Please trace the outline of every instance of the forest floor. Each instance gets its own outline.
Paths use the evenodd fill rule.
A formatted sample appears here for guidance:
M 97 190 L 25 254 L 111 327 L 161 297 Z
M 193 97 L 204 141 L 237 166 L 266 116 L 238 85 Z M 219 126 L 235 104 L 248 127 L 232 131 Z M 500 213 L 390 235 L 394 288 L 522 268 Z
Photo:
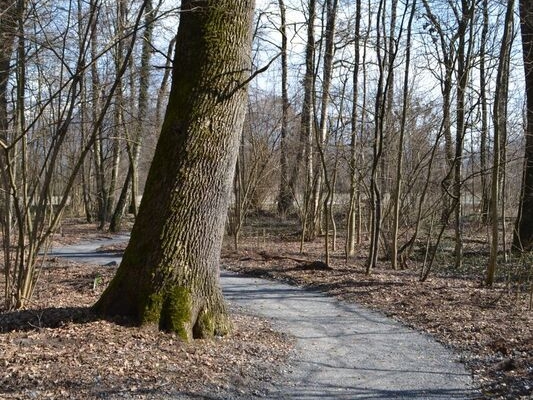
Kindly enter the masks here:
M 231 309 L 234 333 L 226 337 L 209 340 L 197 340 L 189 344 L 181 342 L 175 335 L 127 326 L 127 321 L 107 321 L 96 318 L 88 309 L 97 300 L 117 269 L 112 267 L 81 264 L 56 257 L 47 257 L 32 301 L 24 311 L 0 312 L 0 399 L 223 399 L 252 399 L 266 382 L 279 374 L 293 345 L 292 339 L 281 333 L 274 331 L 267 321 L 244 313 L 241 309 Z M 91 225 L 66 226 L 62 236 L 58 236 L 56 242 L 65 245 L 109 235 L 102 235 Z M 4 284 L 2 275 L 0 282 L 2 289 Z
M 173 335 L 149 332 L 108 321 L 96 320 L 88 310 L 112 276 L 114 268 L 87 265 L 51 258 L 44 269 L 33 300 L 26 311 L 0 314 L 0 364 L 3 372 L 0 376 L 0 398 L 13 399 L 48 398 L 163 398 L 181 395 L 185 398 L 235 398 L 252 396 L 262 380 L 275 378 L 283 366 L 292 344 L 291 339 L 274 331 L 266 321 L 233 311 L 235 334 L 229 337 L 186 344 L 177 341 Z M 405 270 L 393 271 L 384 260 L 369 277 L 365 274 L 363 253 L 346 263 L 340 250 L 333 252 L 328 270 L 311 262 L 323 259 L 323 240 L 306 243 L 301 254 L 296 236 L 269 235 L 262 228 L 242 240 L 238 250 L 233 250 L 229 239 L 224 248 L 222 262 L 224 268 L 255 276 L 278 280 L 313 289 L 378 310 L 406 324 L 431 335 L 460 353 L 487 399 L 532 399 L 533 395 L 533 313 L 531 309 L 531 281 L 518 283 L 519 267 L 490 289 L 482 286 L 483 240 L 470 240 L 477 248 L 468 249 L 472 254 L 461 271 L 438 267 L 423 284 L 419 280 L 418 265 L 414 262 Z M 67 225 L 57 239 L 62 245 L 103 235 L 88 225 Z
M 365 257 L 361 253 L 346 261 L 342 250 L 333 252 L 328 268 L 314 261 L 323 260 L 324 245 L 322 237 L 311 243 L 304 243 L 304 253 L 299 252 L 300 243 L 297 237 L 279 239 L 269 238 L 258 229 L 256 237 L 242 240 L 236 252 L 229 240 L 224 249 L 222 261 L 224 268 L 244 274 L 281 281 L 316 290 L 349 302 L 353 302 L 381 312 L 409 326 L 429 334 L 460 353 L 462 360 L 472 372 L 475 381 L 487 399 L 533 399 L 533 342 L 532 277 L 526 282 L 511 281 L 510 273 L 492 288 L 483 287 L 483 240 L 470 240 L 478 246 L 469 250 L 477 256 L 465 260 L 464 270 L 458 271 L 443 267 L 436 268 L 425 282 L 420 282 L 418 265 L 412 262 L 407 269 L 395 271 L 390 268 L 390 262 L 382 261 L 370 276 L 365 274 Z M 528 270 L 530 275 L 532 270 L 530 264 Z

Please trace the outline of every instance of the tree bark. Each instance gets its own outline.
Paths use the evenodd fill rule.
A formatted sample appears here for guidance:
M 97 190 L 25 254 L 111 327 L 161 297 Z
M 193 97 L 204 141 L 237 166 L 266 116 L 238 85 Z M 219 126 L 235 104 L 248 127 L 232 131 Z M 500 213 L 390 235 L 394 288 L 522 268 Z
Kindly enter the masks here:
M 357 206 L 359 181 L 357 168 L 358 154 L 358 142 L 357 138 L 358 128 L 358 121 L 359 115 L 358 110 L 359 92 L 358 88 L 359 84 L 360 40 L 361 12 L 361 0 L 356 0 L 356 7 L 354 43 L 354 68 L 352 78 L 353 85 L 351 123 L 350 156 L 349 166 L 350 176 L 350 195 L 349 208 L 347 222 L 347 235 L 345 247 L 346 259 L 350 256 L 354 256 L 355 248 L 356 219 L 358 214 Z
M 406 55 L 403 88 L 403 102 L 398 143 L 398 158 L 396 168 L 396 182 L 395 182 L 393 206 L 394 206 L 393 219 L 392 248 L 391 262 L 393 270 L 398 268 L 398 238 L 400 214 L 400 208 L 402 184 L 403 150 L 407 119 L 407 112 L 409 100 L 409 85 L 410 73 L 411 51 L 412 24 L 416 10 L 416 0 L 412 0 L 411 9 L 407 30 Z
M 173 80 L 167 111 L 148 177 L 138 216 L 132 231 L 131 239 L 115 277 L 94 307 L 97 312 L 109 316 L 119 315 L 130 318 L 139 325 L 156 325 L 162 330 L 173 331 L 186 340 L 226 333 L 231 328 L 219 283 L 219 259 L 227 208 L 245 110 L 246 85 L 250 70 L 250 49 L 253 0 L 183 0 L 181 7 L 181 20 L 178 32 L 173 69 Z
M 530 1 L 520 0 L 519 4 L 520 12 L 520 20 L 526 87 L 526 104 L 527 108 L 526 113 L 527 121 L 525 133 L 525 149 L 523 179 L 520 203 L 513 240 L 513 249 L 521 251 L 528 251 L 533 249 L 533 5 Z
M 497 264 L 499 243 L 499 215 L 498 198 L 500 194 L 500 179 L 502 164 L 502 154 L 505 143 L 502 139 L 506 137 L 507 110 L 508 94 L 510 51 L 512 43 L 512 39 L 514 8 L 514 0 L 508 0 L 504 29 L 500 51 L 499 63 L 496 81 L 493 113 L 494 133 L 494 151 L 491 189 L 490 210 L 492 236 L 490 246 L 490 251 L 489 264 L 487 269 L 486 284 L 492 286 L 495 276 Z
M 280 181 L 277 205 L 280 218 L 284 220 L 290 210 L 293 199 L 293 195 L 290 187 L 289 176 L 287 132 L 289 123 L 288 117 L 288 113 L 290 105 L 288 95 L 288 60 L 287 47 L 288 43 L 286 21 L 286 7 L 283 0 L 278 0 L 280 12 L 281 24 L 280 29 L 282 38 L 281 49 L 281 82 L 282 104 L 282 116 L 280 142 Z

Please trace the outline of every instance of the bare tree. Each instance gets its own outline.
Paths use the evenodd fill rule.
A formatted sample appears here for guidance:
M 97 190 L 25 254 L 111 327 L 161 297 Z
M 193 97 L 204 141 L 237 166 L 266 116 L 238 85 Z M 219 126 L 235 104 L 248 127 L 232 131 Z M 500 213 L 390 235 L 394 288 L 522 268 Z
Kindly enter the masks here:
M 115 232 L 120 231 L 122 218 L 126 210 L 126 204 L 130 187 L 131 211 L 135 216 L 137 213 L 137 200 L 139 193 L 139 161 L 141 152 L 143 137 L 147 131 L 151 126 L 148 116 L 149 102 L 149 92 L 151 73 L 152 44 L 154 26 L 157 12 L 154 8 L 152 0 L 146 0 L 146 10 L 144 18 L 144 30 L 141 43 L 141 61 L 139 69 L 139 83 L 137 105 L 137 117 L 133 125 L 133 129 L 126 133 L 126 148 L 128 156 L 129 165 L 121 192 L 111 219 L 109 228 L 111 232 Z M 131 91 L 135 90 L 132 83 Z
M 281 23 L 280 27 L 281 39 L 281 83 L 282 105 L 281 133 L 280 136 L 280 176 L 278 200 L 278 212 L 282 220 L 286 217 L 291 207 L 293 199 L 293 193 L 291 192 L 288 161 L 288 139 L 287 137 L 289 125 L 289 108 L 290 106 L 288 94 L 288 51 L 287 46 L 288 42 L 287 33 L 286 8 L 284 0 L 278 0 Z
M 479 151 L 480 155 L 481 185 L 481 214 L 484 221 L 488 221 L 489 205 L 489 186 L 487 180 L 487 159 L 488 119 L 488 112 L 487 85 L 488 81 L 486 63 L 487 53 L 486 49 L 488 40 L 489 22 L 488 0 L 482 0 L 482 14 L 483 22 L 481 34 L 480 52 L 479 69 L 481 118 L 480 147 Z
M 303 146 L 303 154 L 305 154 L 305 187 L 303 203 L 303 209 L 301 215 L 302 229 L 300 251 L 303 251 L 303 244 L 305 240 L 309 240 L 313 238 L 314 230 L 314 216 L 312 199 L 314 175 L 313 162 L 314 115 L 315 89 L 315 31 L 314 26 L 316 15 L 316 0 L 309 0 L 308 5 L 307 37 L 305 58 L 304 97 L 301 116 L 300 139 Z M 294 182 L 297 176 L 297 168 L 293 172 Z M 299 165 L 297 161 L 295 168 Z
M 407 115 L 408 106 L 411 54 L 412 25 L 416 9 L 416 0 L 412 1 L 410 14 L 407 28 L 406 51 L 403 90 L 403 105 L 400 126 L 400 133 L 398 143 L 398 157 L 396 169 L 396 178 L 393 203 L 394 208 L 393 221 L 392 246 L 392 251 L 391 260 L 393 269 L 397 269 L 398 249 L 398 234 L 400 215 L 400 208 L 402 181 L 403 152 L 404 146 L 404 137 L 406 129 Z M 405 5 L 407 10 L 408 4 Z
M 486 283 L 489 287 L 493 284 L 496 270 L 499 246 L 499 211 L 498 202 L 500 195 L 500 189 L 502 153 L 505 145 L 507 114 L 508 93 L 509 81 L 509 70 L 514 19 L 514 13 L 515 5 L 514 0 L 509 0 L 507 6 L 503 35 L 501 44 L 498 71 L 496 79 L 496 84 L 493 114 L 494 134 L 494 150 L 491 191 L 490 211 L 492 230 L 492 237 L 490 247 L 490 254 L 489 263 L 487 271 Z
M 326 264 L 329 264 L 329 226 L 330 216 L 328 212 L 328 208 L 333 189 L 331 183 L 328 173 L 324 147 L 326 146 L 328 138 L 328 109 L 330 102 L 330 92 L 333 68 L 335 28 L 338 0 L 327 0 L 325 4 L 326 10 L 325 45 L 322 84 L 322 92 L 320 110 L 319 128 L 316 132 L 316 141 L 320 159 L 320 163 L 314 185 L 313 196 L 314 202 L 318 203 L 318 207 L 314 207 L 313 226 L 308 228 L 315 230 L 315 235 L 320 229 L 320 214 L 319 210 L 322 187 L 321 183 L 323 179 L 325 185 L 326 195 L 323 204 L 323 213 L 325 220 L 325 242 Z
M 358 212 L 357 208 L 358 198 L 358 176 L 357 171 L 358 151 L 357 140 L 359 125 L 358 126 L 359 110 L 359 84 L 361 29 L 361 21 L 362 17 L 361 6 L 361 0 L 357 0 L 356 3 L 354 41 L 354 67 L 352 77 L 352 102 L 351 125 L 349 170 L 350 172 L 350 196 L 347 222 L 346 257 L 353 255 L 355 248 L 357 219 Z
M 6 308 L 24 307 L 30 299 L 38 279 L 42 264 L 38 262 L 41 251 L 46 252 L 49 237 L 58 228 L 64 210 L 69 202 L 72 190 L 78 180 L 78 174 L 95 142 L 98 130 L 110 108 L 118 83 L 126 69 L 127 61 L 123 62 L 108 92 L 102 96 L 102 105 L 87 137 L 83 139 L 81 146 L 72 145 L 79 140 L 71 140 L 72 124 L 78 117 L 77 113 L 86 74 L 90 67 L 86 57 L 93 25 L 92 20 L 97 17 L 92 7 L 87 15 L 87 21 L 77 31 L 85 39 L 72 41 L 65 34 L 57 35 L 55 31 L 39 30 L 40 34 L 45 35 L 43 42 L 59 46 L 55 48 L 37 47 L 36 40 L 28 40 L 30 34 L 23 25 L 28 20 L 24 5 L 21 1 L 18 8 L 17 21 L 18 41 L 16 81 L 16 104 L 11 135 L 2 146 L 5 161 L 3 165 L 9 199 L 13 206 L 9 221 L 2 220 L 3 229 L 11 228 L 10 233 L 3 238 L 9 265 L 6 269 L 6 288 L 10 288 L 6 295 Z M 57 75 L 50 77 L 50 72 L 38 76 L 42 79 L 50 79 L 51 84 L 38 86 L 39 92 L 38 101 L 30 102 L 26 97 L 25 75 L 29 69 L 30 62 L 35 64 L 33 71 L 41 72 L 41 53 L 58 63 Z M 79 10 L 69 7 L 57 11 L 64 13 L 65 23 L 63 27 L 68 32 L 79 19 Z M 143 10 L 142 5 L 133 26 L 130 45 L 126 49 L 125 60 L 130 57 Z M 45 25 L 43 21 L 37 20 L 34 26 Z M 51 18 L 51 14 L 31 17 Z M 36 46 L 35 51 L 28 51 L 29 46 Z M 69 165 L 65 166 L 65 158 L 70 159 Z M 75 42 L 81 46 L 76 49 Z M 48 119 L 51 114 L 55 120 Z

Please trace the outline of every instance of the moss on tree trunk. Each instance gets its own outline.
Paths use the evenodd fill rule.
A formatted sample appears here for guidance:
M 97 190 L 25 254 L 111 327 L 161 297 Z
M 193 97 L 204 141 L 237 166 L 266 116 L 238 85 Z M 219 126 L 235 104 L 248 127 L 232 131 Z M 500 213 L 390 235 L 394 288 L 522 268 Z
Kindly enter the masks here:
M 228 202 L 242 125 L 245 113 L 246 81 L 250 73 L 250 49 L 253 0 L 196 1 L 182 1 L 181 21 L 178 31 L 173 69 L 173 81 L 165 118 L 130 241 L 115 277 L 94 307 L 97 312 L 109 316 L 126 316 L 141 325 L 155 325 L 160 329 L 175 332 L 185 339 L 225 334 L 231 328 L 219 283 L 219 259 Z

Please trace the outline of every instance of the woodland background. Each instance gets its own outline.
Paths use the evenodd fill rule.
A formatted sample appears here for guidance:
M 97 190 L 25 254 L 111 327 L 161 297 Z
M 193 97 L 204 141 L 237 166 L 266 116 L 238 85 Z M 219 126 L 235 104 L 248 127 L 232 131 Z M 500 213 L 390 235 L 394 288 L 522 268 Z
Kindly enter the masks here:
M 286 280 L 379 309 L 463 351 L 486 398 L 527 398 L 533 389 L 532 339 L 533 273 L 530 242 L 516 233 L 523 213 L 533 213 L 533 209 L 520 207 L 528 132 L 524 67 L 530 66 L 521 41 L 519 5 L 516 1 L 484 0 L 266 0 L 257 3 L 252 54 L 254 70 L 226 228 L 228 238 L 223 254 L 223 266 L 245 273 Z M 178 2 L 85 0 L 0 0 L 0 192 L 2 337 L 7 375 L 1 385 L 16 393 L 34 387 L 37 379 L 55 384 L 45 389 L 57 397 L 71 395 L 71 383 L 88 377 L 69 352 L 59 351 L 52 337 L 74 335 L 73 348 L 88 348 L 95 364 L 87 364 L 104 377 L 110 371 L 100 361 L 102 338 L 112 332 L 131 345 L 151 349 L 155 339 L 146 337 L 140 343 L 135 333 L 101 321 L 86 321 L 86 311 L 68 314 L 93 304 L 114 271 L 108 268 L 78 266 L 44 256 L 53 242 L 92 237 L 86 229 L 115 232 L 129 229 L 138 207 L 168 97 L 174 42 L 179 19 Z M 220 351 L 204 345 L 210 363 L 214 354 L 233 360 L 243 338 L 257 351 L 261 377 L 272 348 L 277 362 L 286 351 L 287 340 L 264 326 L 253 332 L 248 317 L 239 323 L 240 337 L 226 339 Z M 160 378 L 146 368 L 139 378 L 128 368 L 111 376 L 105 385 L 135 393 Z M 214 370 L 208 365 L 188 373 L 199 388 Z M 241 371 L 255 350 L 245 350 L 237 363 Z M 69 382 L 57 389 L 53 378 L 68 373 Z M 18 314 L 12 309 L 40 309 L 36 321 L 32 312 Z M 219 372 L 229 364 L 223 359 L 214 364 Z M 187 361 L 199 346 L 186 347 Z M 138 352 L 126 353 L 126 360 L 137 360 Z M 40 354 L 30 351 L 37 342 L 43 348 Z M 161 336 L 177 352 L 173 338 Z M 228 381 L 223 373 L 217 384 Z

